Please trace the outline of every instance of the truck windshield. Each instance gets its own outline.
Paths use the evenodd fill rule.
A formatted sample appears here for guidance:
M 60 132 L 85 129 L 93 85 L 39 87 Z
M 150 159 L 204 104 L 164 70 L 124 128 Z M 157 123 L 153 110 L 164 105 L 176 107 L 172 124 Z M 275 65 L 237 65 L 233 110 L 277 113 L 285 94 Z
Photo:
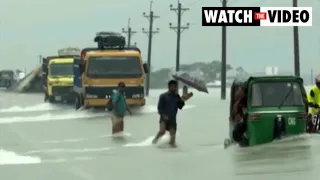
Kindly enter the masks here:
M 14 71 L 6 70 L 2 70 L 4 71 L 0 71 L 0 78 L 14 78 L 14 73 L 15 75 Z
M 141 77 L 143 73 L 139 57 L 93 57 L 88 59 L 87 75 L 88 77 L 101 78 L 128 78 Z
M 69 76 L 73 75 L 73 64 L 71 63 L 54 63 L 49 65 L 50 73 L 51 76 Z
M 301 87 L 297 82 L 259 82 L 252 84 L 251 101 L 251 106 L 255 106 L 278 107 L 280 103 L 283 106 L 303 106 L 304 104 L 303 95 Z

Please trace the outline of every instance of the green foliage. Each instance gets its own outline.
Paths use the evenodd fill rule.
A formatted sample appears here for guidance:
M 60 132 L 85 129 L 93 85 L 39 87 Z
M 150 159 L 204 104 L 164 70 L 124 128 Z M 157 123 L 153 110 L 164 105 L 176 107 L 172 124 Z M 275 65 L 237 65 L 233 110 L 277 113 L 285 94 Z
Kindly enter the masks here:
M 151 72 L 150 81 L 150 87 L 153 88 L 162 88 L 166 87 L 167 82 L 170 78 L 171 72 L 172 72 L 170 68 L 164 68 L 157 70 L 153 72 Z
M 221 72 L 221 62 L 219 61 L 214 61 L 210 62 L 198 62 L 190 64 L 182 64 L 180 67 L 181 71 L 186 72 L 190 72 L 199 71 L 203 72 L 203 77 L 206 82 L 210 82 L 216 79 L 217 77 Z M 151 88 L 162 88 L 166 87 L 167 81 L 172 78 L 171 77 L 172 69 L 168 68 L 164 68 L 154 71 L 151 72 L 150 83 Z M 227 71 L 231 70 L 232 69 L 231 65 L 227 64 Z

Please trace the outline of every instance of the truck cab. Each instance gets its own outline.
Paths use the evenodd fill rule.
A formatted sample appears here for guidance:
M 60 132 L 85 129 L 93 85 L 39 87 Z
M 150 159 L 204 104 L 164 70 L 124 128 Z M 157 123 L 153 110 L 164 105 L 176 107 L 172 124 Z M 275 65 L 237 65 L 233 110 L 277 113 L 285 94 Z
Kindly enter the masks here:
M 145 90 L 144 92 L 145 74 L 148 73 L 146 64 L 143 63 L 140 50 L 137 48 L 132 48 L 125 47 L 125 42 L 124 37 L 116 33 L 108 32 L 99 32 L 94 41 L 98 43 L 98 48 L 86 48 L 82 50 L 80 59 L 75 59 L 74 64 L 74 91 L 76 95 L 75 108 L 78 109 L 82 106 L 86 108 L 105 108 L 107 104 L 117 87 L 119 82 L 124 82 L 126 85 L 125 94 L 128 106 L 136 106 L 140 107 L 145 105 Z
M 12 70 L 1 70 L 0 73 L 0 87 L 2 87 L 7 88 L 7 89 L 11 87 L 16 83 L 15 76 L 15 72 Z
M 75 56 L 50 56 L 52 57 L 43 58 L 43 62 L 42 66 L 43 70 L 43 79 L 44 89 L 45 101 L 49 101 L 50 103 L 59 102 L 66 102 L 70 103 L 74 101 L 73 84 L 73 63 Z

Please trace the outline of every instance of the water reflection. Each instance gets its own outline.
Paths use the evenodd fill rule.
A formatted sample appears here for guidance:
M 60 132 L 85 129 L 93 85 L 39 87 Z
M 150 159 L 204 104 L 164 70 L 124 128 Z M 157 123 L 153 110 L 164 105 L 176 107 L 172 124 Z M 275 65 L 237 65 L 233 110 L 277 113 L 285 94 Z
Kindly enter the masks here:
M 234 149 L 232 154 L 234 163 L 234 175 L 238 176 L 245 175 L 251 175 L 276 174 L 293 173 L 313 171 L 315 163 L 313 161 L 315 160 L 313 150 L 314 146 L 310 139 L 306 137 L 286 142 L 274 143 L 266 145 L 249 148 L 241 148 Z

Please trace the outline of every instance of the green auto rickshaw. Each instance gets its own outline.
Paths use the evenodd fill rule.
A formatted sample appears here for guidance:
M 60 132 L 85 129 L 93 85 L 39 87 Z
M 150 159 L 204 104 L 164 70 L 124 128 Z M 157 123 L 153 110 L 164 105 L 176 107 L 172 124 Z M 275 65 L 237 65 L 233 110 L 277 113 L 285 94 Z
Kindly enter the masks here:
M 261 77 L 249 77 L 241 81 L 235 80 L 231 87 L 230 110 L 230 116 L 229 121 L 230 129 L 230 139 L 225 141 L 225 147 L 233 143 L 237 143 L 241 146 L 252 146 L 271 142 L 274 140 L 289 136 L 302 134 L 306 132 L 306 126 L 308 106 L 306 99 L 306 92 L 304 88 L 302 78 L 294 76 L 265 76 Z M 239 91 L 241 91 L 243 95 L 239 98 Z

